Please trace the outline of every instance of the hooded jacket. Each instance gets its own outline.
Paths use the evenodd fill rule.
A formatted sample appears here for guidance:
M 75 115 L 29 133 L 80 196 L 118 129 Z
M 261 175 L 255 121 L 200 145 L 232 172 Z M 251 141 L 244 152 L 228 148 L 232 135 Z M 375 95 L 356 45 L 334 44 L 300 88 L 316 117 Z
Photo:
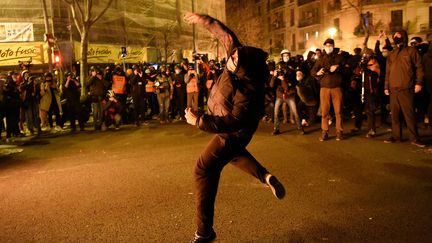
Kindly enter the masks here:
M 421 57 L 417 50 L 414 47 L 408 46 L 408 36 L 406 31 L 402 30 L 398 31 L 402 36 L 403 42 L 400 46 L 395 48 L 388 56 L 386 66 L 385 89 L 392 91 L 399 90 L 410 90 L 414 91 L 413 87 L 415 84 L 422 85 L 424 73 L 423 65 Z
M 208 106 L 208 115 L 205 114 L 198 117 L 196 125 L 202 130 L 213 133 L 231 133 L 254 132 L 256 129 L 260 120 L 264 113 L 264 86 L 269 74 L 266 63 L 267 53 L 258 48 L 241 45 L 234 33 L 219 21 L 208 16 L 202 16 L 203 25 L 219 39 L 225 47 L 228 52 L 228 56 L 236 50 L 238 54 L 238 62 L 235 70 L 231 72 L 225 69 L 216 81 L 211 90 L 207 104 Z

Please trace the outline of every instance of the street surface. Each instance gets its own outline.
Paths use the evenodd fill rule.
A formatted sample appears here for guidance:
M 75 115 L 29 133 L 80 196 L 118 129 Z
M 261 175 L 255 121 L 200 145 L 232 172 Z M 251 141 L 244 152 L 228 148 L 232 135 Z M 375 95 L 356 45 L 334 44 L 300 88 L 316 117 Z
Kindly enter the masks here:
M 91 131 L 44 136 L 30 140 L 18 147 L 1 145 L 0 150 L 6 151 L 0 158 L 0 242 L 188 242 L 194 235 L 194 197 L 192 171 L 195 161 L 212 136 L 182 122 L 160 125 L 153 121 L 148 127 L 123 126 L 120 131 L 95 132 Z M 308 127 L 304 136 L 298 134 L 294 125 L 281 124 L 282 135 L 271 136 L 272 124 L 262 123 L 247 149 L 285 184 L 287 194 L 284 200 L 275 199 L 269 189 L 254 178 L 228 164 L 223 172 L 217 197 L 214 227 L 218 237 L 216 242 L 432 242 L 432 146 L 422 149 L 413 146 L 408 143 L 384 144 L 383 140 L 390 135 L 385 127 L 378 129 L 379 137 L 369 140 L 364 137 L 365 133 L 355 136 L 347 135 L 346 141 L 336 142 L 332 126 L 330 141 L 319 142 L 320 131 L 318 124 Z M 431 145 L 432 131 L 421 129 L 421 133 Z M 345 128 L 348 132 L 353 124 L 346 124 Z

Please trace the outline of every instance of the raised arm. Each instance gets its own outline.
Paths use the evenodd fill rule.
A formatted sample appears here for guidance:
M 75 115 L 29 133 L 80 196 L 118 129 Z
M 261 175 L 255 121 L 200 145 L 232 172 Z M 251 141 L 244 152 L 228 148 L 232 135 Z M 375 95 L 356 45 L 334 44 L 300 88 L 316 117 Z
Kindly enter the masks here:
M 227 27 L 223 23 L 218 20 L 211 17 L 207 15 L 202 15 L 194 13 L 189 12 L 185 14 L 184 21 L 190 24 L 199 24 L 206 28 L 210 32 L 220 41 L 225 48 L 229 57 L 234 48 L 242 46 L 235 34 Z

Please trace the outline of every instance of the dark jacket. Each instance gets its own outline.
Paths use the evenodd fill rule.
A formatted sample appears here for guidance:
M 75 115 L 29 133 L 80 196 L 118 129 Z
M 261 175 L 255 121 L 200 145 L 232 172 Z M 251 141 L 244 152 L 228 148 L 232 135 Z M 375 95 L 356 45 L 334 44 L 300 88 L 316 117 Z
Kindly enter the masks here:
M 242 46 L 233 32 L 220 22 L 208 16 L 204 16 L 204 26 L 218 38 L 225 47 L 229 56 L 235 48 L 238 52 L 238 61 L 236 69 L 232 72 L 225 69 L 215 83 L 209 95 L 208 104 L 208 113 L 198 117 L 197 122 L 197 126 L 202 130 L 213 133 L 224 133 L 249 134 L 253 133 L 256 129 L 260 120 L 264 113 L 264 87 L 269 74 L 266 63 L 267 53 L 260 49 L 252 47 Z
M 408 46 L 408 37 L 406 31 L 399 31 L 402 35 L 403 40 L 403 44 L 399 47 L 395 48 L 389 55 L 387 59 L 386 70 L 385 88 L 391 91 L 399 89 L 404 90 L 411 89 L 413 90 L 414 85 L 417 84 L 422 85 L 424 73 L 423 65 L 421 57 L 417 50 L 414 47 Z
M 298 83 L 296 87 L 298 96 L 299 96 L 300 100 L 308 106 L 314 106 L 318 104 L 318 97 L 319 92 L 316 84 L 316 80 L 311 76 L 309 75 L 305 77 L 299 82 Z
M 338 54 L 338 50 L 336 47 L 333 52 L 329 56 L 324 50 L 322 57 L 317 60 L 313 67 L 311 71 L 311 75 L 317 79 L 320 83 L 320 87 L 329 88 L 334 88 L 341 87 L 343 79 L 343 73 L 342 68 L 343 70 L 345 60 L 343 56 Z M 325 68 L 325 73 L 321 76 L 317 76 L 316 74 L 321 68 Z M 332 65 L 340 65 L 332 74 L 329 70 Z
M 144 74 L 143 73 L 142 77 L 138 75 L 132 74 L 130 79 L 129 82 L 131 89 L 131 96 L 133 97 L 137 97 L 144 96 L 145 94 L 145 88 L 146 82 Z
M 104 80 L 102 80 L 96 77 L 97 76 L 91 76 L 86 84 L 86 87 L 89 92 L 89 94 L 92 98 L 92 99 L 96 98 L 99 99 L 105 96 L 106 86 L 105 88 Z
M 288 77 L 284 77 L 284 80 L 282 80 L 277 77 L 273 76 L 271 79 L 270 83 L 270 87 L 276 89 L 276 97 L 282 100 L 285 95 L 285 99 L 289 97 L 295 97 L 296 91 L 296 83 Z

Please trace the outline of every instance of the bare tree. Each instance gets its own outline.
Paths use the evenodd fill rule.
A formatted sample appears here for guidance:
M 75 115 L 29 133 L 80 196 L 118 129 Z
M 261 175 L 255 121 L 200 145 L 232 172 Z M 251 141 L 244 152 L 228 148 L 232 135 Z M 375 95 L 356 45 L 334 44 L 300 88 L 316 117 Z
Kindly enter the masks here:
M 46 2 L 45 0 L 42 0 L 43 10 L 44 20 L 45 28 L 45 32 L 46 40 L 48 44 L 48 64 L 49 70 L 51 73 L 53 69 L 52 56 L 52 51 L 51 44 L 48 42 L 51 41 L 47 38 L 49 37 L 51 37 L 49 31 L 49 24 L 47 7 Z
M 157 44 L 162 51 L 163 51 L 163 57 L 165 58 L 165 62 L 169 61 L 168 60 L 168 53 L 171 42 L 171 40 L 174 35 L 174 34 L 178 32 L 178 27 L 177 22 L 173 22 L 175 23 L 168 23 L 166 24 L 158 30 L 157 34 L 156 35 L 160 38 L 157 38 Z
M 358 0 L 358 4 L 356 6 L 351 0 L 347 0 L 348 4 L 356 10 L 359 15 L 360 19 L 360 25 L 363 31 L 364 35 L 364 40 L 362 45 L 363 49 L 367 49 L 368 48 L 367 45 L 371 32 L 372 28 L 373 30 L 373 26 L 370 22 L 369 24 L 369 12 L 367 13 L 363 13 L 363 5 L 362 0 Z
M 64 0 L 69 6 L 74 22 L 79 33 L 81 38 L 80 47 L 81 54 L 80 65 L 80 81 L 83 87 L 86 80 L 88 71 L 87 66 L 87 57 L 89 38 L 90 29 L 94 23 L 98 21 L 104 14 L 112 4 L 113 0 L 108 0 L 108 1 L 105 7 L 99 14 L 94 17 L 92 16 L 93 0 Z M 81 92 L 81 96 L 84 97 L 86 96 L 86 91 L 84 87 Z M 82 7 L 80 3 L 82 3 Z

